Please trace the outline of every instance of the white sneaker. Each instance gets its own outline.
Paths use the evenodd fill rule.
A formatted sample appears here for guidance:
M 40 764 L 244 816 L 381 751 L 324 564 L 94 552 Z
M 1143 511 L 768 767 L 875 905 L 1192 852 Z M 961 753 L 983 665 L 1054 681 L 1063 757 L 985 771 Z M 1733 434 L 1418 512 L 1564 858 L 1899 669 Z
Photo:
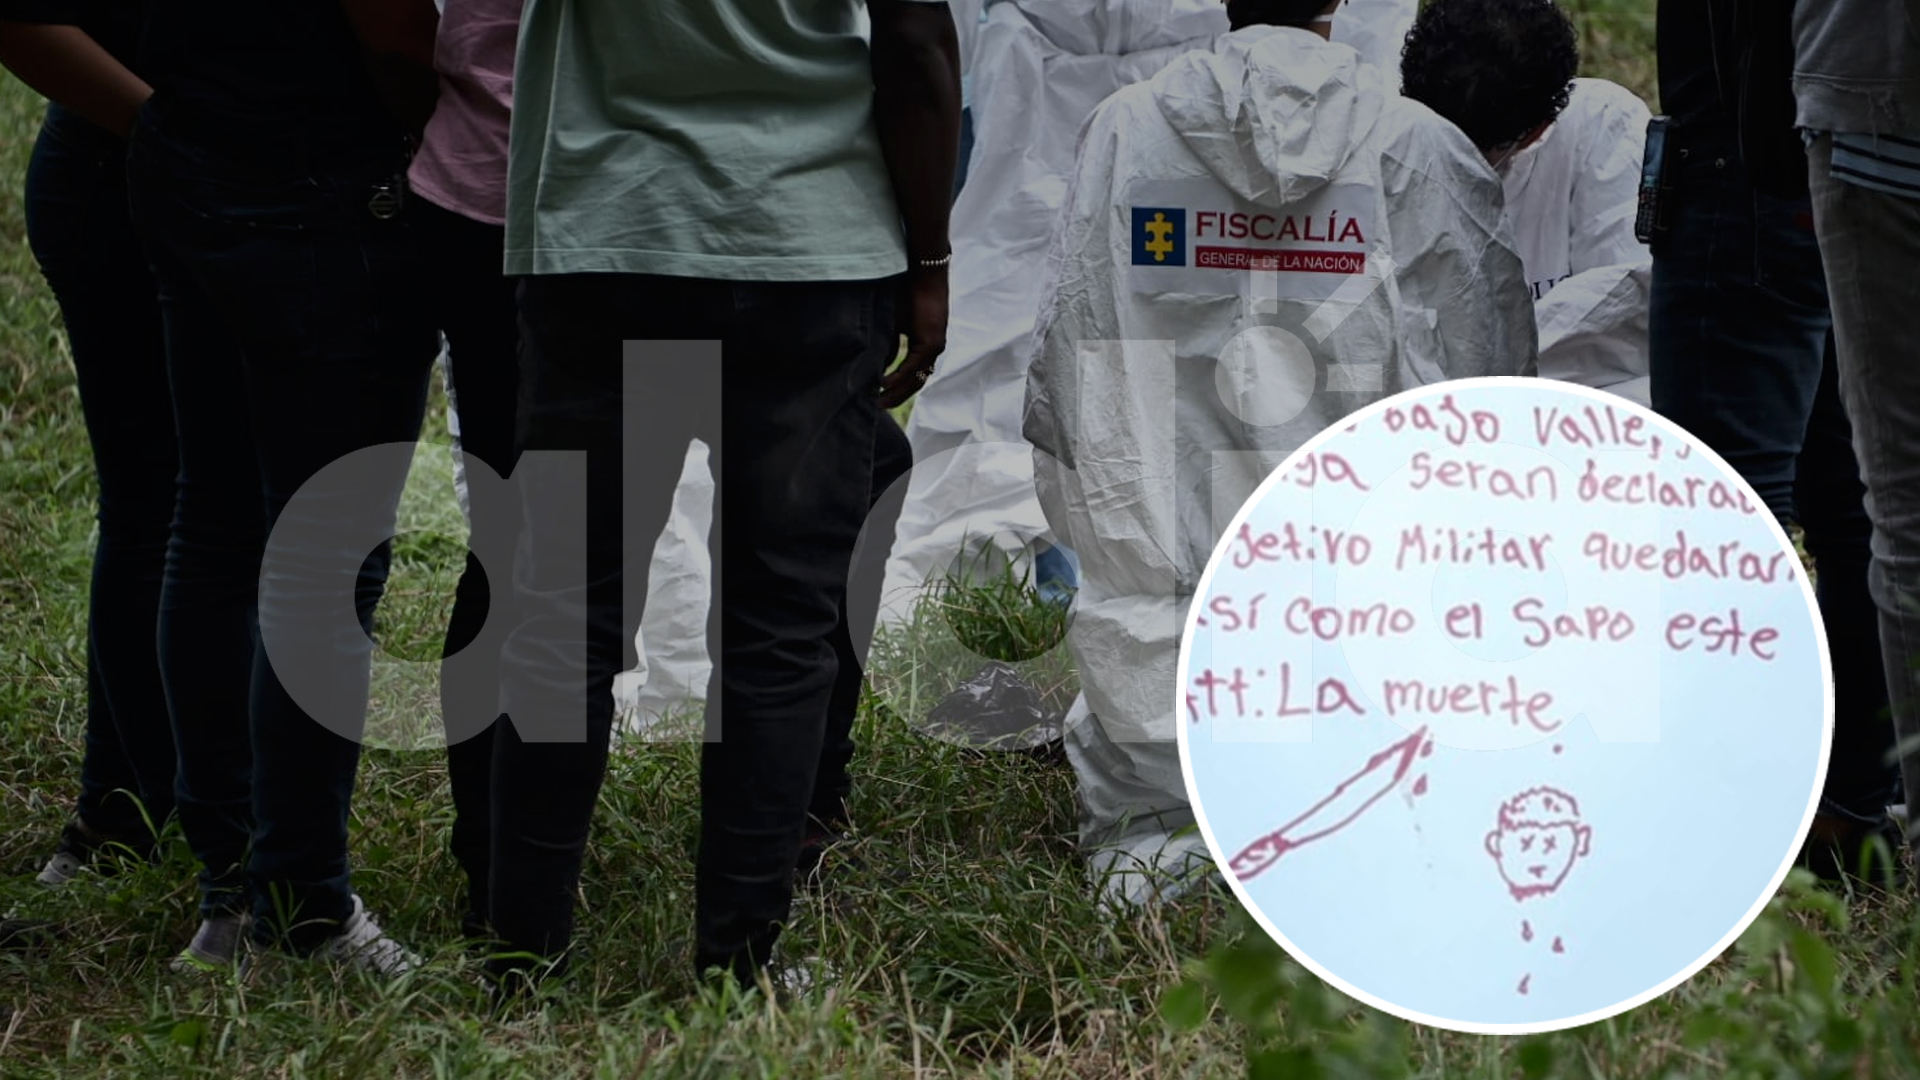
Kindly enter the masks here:
M 214 973 L 232 969 L 246 946 L 251 923 L 251 917 L 244 913 L 220 913 L 204 919 L 186 948 L 171 961 L 172 970 L 179 973 L 205 972 Z
M 316 955 L 332 960 L 344 962 L 385 978 L 397 978 L 422 965 L 422 960 L 385 934 L 372 917 L 366 913 L 362 899 L 356 893 L 352 898 L 352 911 L 340 932 L 324 944 Z
M 54 852 L 37 877 L 39 884 L 54 887 L 66 885 L 78 877 L 84 865 L 80 858 L 68 851 L 63 850 Z
M 808 956 L 789 962 L 772 966 L 765 970 L 768 982 L 779 1000 L 790 1002 L 811 996 L 817 990 L 831 987 L 839 982 L 839 975 L 834 966 L 817 956 Z

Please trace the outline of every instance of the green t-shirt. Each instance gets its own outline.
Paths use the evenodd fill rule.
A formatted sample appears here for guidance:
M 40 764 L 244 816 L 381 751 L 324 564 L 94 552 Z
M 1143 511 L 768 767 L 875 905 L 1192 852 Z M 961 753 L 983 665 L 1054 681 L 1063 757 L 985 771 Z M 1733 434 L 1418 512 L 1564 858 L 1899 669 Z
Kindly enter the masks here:
M 877 279 L 905 272 L 906 258 L 899 215 L 875 129 L 865 0 L 526 0 L 515 72 L 507 217 L 506 270 L 509 274 L 611 272 L 750 281 Z

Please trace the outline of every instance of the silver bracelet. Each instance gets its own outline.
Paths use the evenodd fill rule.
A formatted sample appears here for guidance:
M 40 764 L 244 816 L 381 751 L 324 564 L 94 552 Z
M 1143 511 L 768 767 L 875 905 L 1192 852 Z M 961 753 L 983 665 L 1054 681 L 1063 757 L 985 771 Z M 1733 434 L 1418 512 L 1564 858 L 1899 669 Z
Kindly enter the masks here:
M 951 262 L 953 253 L 949 253 L 937 259 L 924 260 L 915 260 L 914 264 L 917 269 L 938 269 L 947 267 Z

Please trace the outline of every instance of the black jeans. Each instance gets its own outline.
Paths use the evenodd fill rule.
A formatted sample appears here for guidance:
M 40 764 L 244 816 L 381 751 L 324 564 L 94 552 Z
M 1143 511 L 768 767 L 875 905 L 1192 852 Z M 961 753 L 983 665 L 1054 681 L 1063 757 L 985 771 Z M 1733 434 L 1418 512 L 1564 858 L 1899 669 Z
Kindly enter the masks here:
M 470 480 L 484 467 L 503 479 L 511 475 L 520 380 L 516 282 L 501 272 L 505 230 L 418 199 L 414 204 L 434 317 L 446 337 L 463 454 Z M 468 908 L 464 920 L 470 934 L 483 934 L 488 922 L 492 754 L 499 708 L 497 660 L 505 632 L 512 626 L 509 565 L 496 566 L 497 579 L 489 577 L 480 559 L 470 552 L 457 588 L 448 627 L 441 687 L 443 716 L 447 719 L 449 780 L 455 812 L 450 848 L 469 880 Z M 517 537 L 521 507 L 509 488 L 470 481 L 468 506 L 474 534 Z
M 864 683 L 865 666 L 884 585 L 886 561 L 894 543 L 895 531 L 907 494 L 907 485 L 899 482 L 912 470 L 912 445 L 896 421 L 883 412 L 876 423 L 867 520 L 854 553 L 839 624 L 831 637 L 837 668 L 809 814 L 810 834 L 832 834 L 848 825 L 848 804 L 853 784 L 851 764 L 857 750 L 852 734 Z M 850 613 L 861 612 L 864 633 L 856 634 Z
M 82 850 L 104 839 L 144 851 L 173 811 L 175 753 L 155 644 L 162 577 L 174 500 L 177 455 L 157 291 L 127 208 L 124 143 L 80 117 L 52 104 L 35 143 L 25 181 L 27 238 L 64 320 L 97 475 L 99 532 L 89 594 L 85 747 L 75 825 L 69 824 L 62 847 Z
M 491 912 L 494 929 L 508 949 L 562 960 L 571 939 L 573 896 L 607 756 L 614 675 L 637 664 L 634 641 L 646 589 L 648 554 L 668 517 L 689 440 L 706 441 L 716 482 L 709 648 L 714 660 L 702 757 L 702 824 L 696 871 L 696 965 L 728 967 L 744 979 L 767 960 L 791 904 L 794 871 L 816 786 L 840 664 L 832 639 L 842 627 L 850 561 L 870 503 L 878 409 L 873 392 L 896 343 L 891 282 L 742 283 L 620 275 L 529 277 L 519 292 L 526 385 L 517 483 L 528 523 L 514 571 L 517 620 L 501 657 L 502 706 L 509 718 L 495 742 Z
M 1877 615 L 1868 591 L 1871 528 L 1848 420 L 1838 395 L 1826 282 L 1807 199 L 1783 200 L 1755 191 L 1745 177 L 1732 131 L 1713 126 L 1673 134 L 1669 147 L 1677 163 L 1671 232 L 1654 244 L 1650 331 L 1652 405 L 1722 455 L 1755 489 L 1782 524 L 1799 522 L 1817 569 L 1819 602 L 1832 657 L 1836 692 L 1836 726 L 1825 793 L 1829 805 L 1855 814 L 1878 815 L 1898 783 L 1898 770 L 1884 759 L 1894 743 L 1879 652 Z
M 436 342 L 407 216 L 375 214 L 374 185 L 395 179 L 404 167 L 403 148 L 349 151 L 285 142 L 214 151 L 193 119 L 171 113 L 158 95 L 143 111 L 129 144 L 129 183 L 133 209 L 160 273 L 181 442 L 181 494 L 167 570 L 161 645 L 180 753 L 183 828 L 210 876 L 206 905 L 234 907 L 242 881 L 256 917 L 256 938 L 301 952 L 331 937 L 352 908 L 346 831 L 368 695 L 372 611 L 385 580 L 385 549 L 422 417 Z

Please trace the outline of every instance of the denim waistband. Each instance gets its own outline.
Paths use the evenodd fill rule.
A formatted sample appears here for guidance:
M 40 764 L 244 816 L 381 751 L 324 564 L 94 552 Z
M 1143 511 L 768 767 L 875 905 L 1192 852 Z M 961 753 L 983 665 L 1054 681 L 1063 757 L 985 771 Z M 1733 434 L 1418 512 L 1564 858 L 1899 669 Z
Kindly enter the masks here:
M 93 160 L 103 168 L 116 171 L 124 168 L 127 141 L 57 103 L 49 102 L 42 125 L 42 137 L 55 141 L 63 152 L 82 155 Z

